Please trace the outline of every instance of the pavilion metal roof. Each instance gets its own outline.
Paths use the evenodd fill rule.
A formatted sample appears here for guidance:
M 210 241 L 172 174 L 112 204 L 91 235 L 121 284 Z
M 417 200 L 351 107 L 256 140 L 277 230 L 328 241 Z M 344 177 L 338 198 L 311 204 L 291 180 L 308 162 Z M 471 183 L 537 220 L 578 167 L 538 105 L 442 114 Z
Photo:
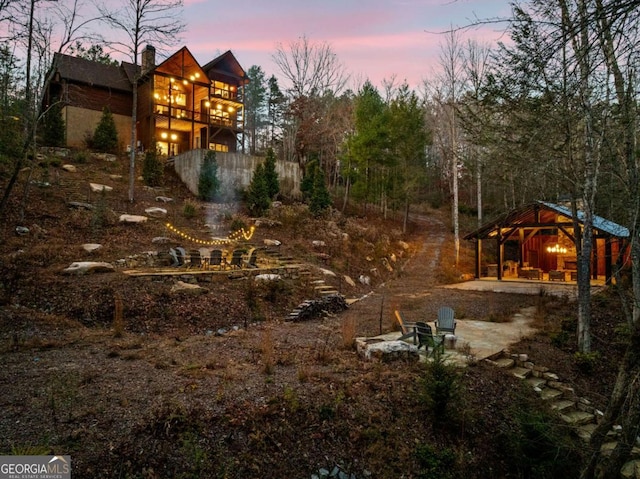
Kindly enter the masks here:
M 545 209 L 566 217 L 568 221 L 573 221 L 573 215 L 571 210 L 565 206 L 543 201 L 537 201 L 533 203 L 513 210 L 485 224 L 478 229 L 466 235 L 464 239 L 468 240 L 477 239 L 485 239 L 491 236 L 490 234 L 500 228 L 513 227 L 517 227 L 524 223 L 525 219 L 537 210 Z M 593 228 L 605 234 L 620 238 L 625 238 L 629 237 L 629 231 L 627 228 L 607 219 L 594 215 L 593 220 Z M 584 221 L 584 213 L 578 210 L 577 219 L 581 225 Z

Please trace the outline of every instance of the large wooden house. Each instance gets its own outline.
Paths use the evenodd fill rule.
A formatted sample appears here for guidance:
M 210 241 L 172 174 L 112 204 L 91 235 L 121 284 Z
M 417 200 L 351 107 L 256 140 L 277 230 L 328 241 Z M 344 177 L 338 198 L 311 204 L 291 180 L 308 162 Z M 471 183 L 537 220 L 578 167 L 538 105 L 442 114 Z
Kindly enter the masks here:
M 244 88 L 248 81 L 246 74 L 230 50 L 201 67 L 185 46 L 156 66 L 155 49 L 148 45 L 142 53 L 141 67 L 136 68 L 133 64 L 124 62 L 116 66 L 56 53 L 53 64 L 54 72 L 45 99 L 45 107 L 56 101 L 62 101 L 68 147 L 82 147 L 86 137 L 92 134 L 101 117 L 104 106 L 109 108 L 114 117 L 122 149 L 130 148 L 131 122 L 133 107 L 133 82 L 138 81 L 137 118 L 137 149 L 157 148 L 161 153 L 169 156 L 193 149 L 201 148 L 224 152 L 236 152 L 241 143 L 244 128 L 243 99 Z

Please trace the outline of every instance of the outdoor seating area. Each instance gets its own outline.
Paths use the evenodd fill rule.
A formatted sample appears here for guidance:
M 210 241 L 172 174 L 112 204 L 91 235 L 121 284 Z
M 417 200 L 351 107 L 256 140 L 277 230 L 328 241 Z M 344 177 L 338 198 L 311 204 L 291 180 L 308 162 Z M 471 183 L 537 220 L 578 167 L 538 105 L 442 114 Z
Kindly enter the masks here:
M 246 268 L 258 268 L 257 264 L 259 248 L 253 247 L 249 249 L 243 248 L 237 248 L 225 250 L 216 248 L 213 249 L 205 248 L 186 250 L 179 246 L 165 251 L 159 251 L 157 257 L 159 266 L 192 270 L 219 271 L 240 270 Z
M 395 316 L 400 326 L 402 333 L 398 340 L 403 341 L 410 340 L 413 344 L 418 346 L 418 352 L 423 346 L 427 356 L 432 356 L 437 353 L 443 354 L 447 346 L 452 350 L 455 346 L 455 325 L 454 312 L 452 308 L 448 307 L 441 307 L 438 313 L 438 318 L 434 319 L 435 335 L 432 327 L 424 321 L 412 322 L 406 321 L 399 310 L 394 311 Z

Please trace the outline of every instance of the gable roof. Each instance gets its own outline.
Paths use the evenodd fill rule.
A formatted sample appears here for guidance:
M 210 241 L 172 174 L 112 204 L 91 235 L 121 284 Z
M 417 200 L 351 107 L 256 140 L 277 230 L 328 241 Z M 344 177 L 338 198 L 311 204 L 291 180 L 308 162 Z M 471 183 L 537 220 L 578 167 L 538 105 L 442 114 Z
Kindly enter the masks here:
M 199 74 L 203 79 L 206 78 L 206 73 L 199 64 L 186 46 L 185 46 L 156 66 L 153 70 L 155 72 L 159 72 L 183 78 L 187 78 L 193 75 Z
M 123 91 L 128 92 L 132 92 L 132 84 L 123 66 L 119 66 L 109 65 L 87 59 L 56 53 L 54 56 L 54 67 L 61 78 L 73 83 L 78 83 Z
M 249 82 L 245 72 L 231 51 L 229 50 L 203 66 L 203 70 L 209 74 L 212 72 L 226 75 L 235 79 L 241 84 L 245 84 Z
M 485 224 L 475 231 L 464 236 L 465 240 L 478 239 L 485 239 L 495 237 L 497 229 L 505 228 L 542 227 L 550 228 L 562 225 L 572 227 L 573 215 L 570 209 L 564 206 L 542 201 L 537 201 L 531 204 L 515 209 Z M 593 216 L 593 228 L 606 235 L 622 238 L 629 238 L 629 230 L 621 225 L 596 215 Z M 584 215 L 583 211 L 578 211 L 577 218 L 579 225 L 584 223 Z M 563 217 L 562 221 L 556 219 L 557 214 Z

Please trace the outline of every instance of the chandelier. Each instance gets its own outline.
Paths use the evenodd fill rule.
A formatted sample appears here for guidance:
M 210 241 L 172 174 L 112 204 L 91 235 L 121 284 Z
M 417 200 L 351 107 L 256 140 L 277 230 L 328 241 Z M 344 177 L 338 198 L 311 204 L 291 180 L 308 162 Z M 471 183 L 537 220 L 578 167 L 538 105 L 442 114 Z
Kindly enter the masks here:
M 550 253 L 562 254 L 566 254 L 568 249 L 564 247 L 559 245 L 560 244 L 556 244 L 552 246 L 547 246 L 546 251 Z

